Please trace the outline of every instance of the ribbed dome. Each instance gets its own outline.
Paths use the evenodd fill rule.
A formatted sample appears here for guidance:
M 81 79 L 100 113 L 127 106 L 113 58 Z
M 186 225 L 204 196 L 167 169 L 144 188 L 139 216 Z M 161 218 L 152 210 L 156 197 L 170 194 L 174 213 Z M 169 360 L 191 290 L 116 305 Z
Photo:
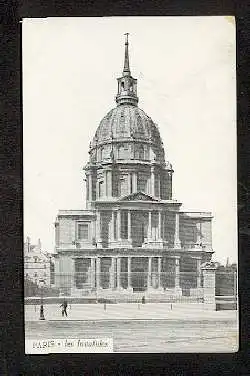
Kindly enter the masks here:
M 162 146 L 162 142 L 159 131 L 157 127 L 152 120 L 144 111 L 140 109 L 136 106 L 125 104 L 127 105 L 120 105 L 108 112 L 106 116 L 102 119 L 93 139 L 92 147 L 97 146 L 112 140 L 116 141 L 124 139 L 137 140 L 146 141 L 158 146 L 158 147 Z

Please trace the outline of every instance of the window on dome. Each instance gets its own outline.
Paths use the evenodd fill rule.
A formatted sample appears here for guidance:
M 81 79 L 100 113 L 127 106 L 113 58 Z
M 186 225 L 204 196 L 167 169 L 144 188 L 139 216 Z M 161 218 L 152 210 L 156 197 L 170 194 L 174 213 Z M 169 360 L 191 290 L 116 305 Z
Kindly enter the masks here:
M 124 196 L 128 194 L 128 175 L 124 175 L 120 177 L 120 189 L 119 196 Z
M 124 91 L 124 82 L 121 82 L 121 90 Z
M 145 160 L 144 159 L 144 146 L 141 144 L 136 144 L 135 147 L 135 159 Z
M 118 146 L 118 159 L 128 159 L 129 155 L 129 152 L 128 145 L 124 144 L 122 144 Z
M 147 177 L 145 173 L 139 173 L 138 178 L 138 191 L 141 191 L 147 193 Z
M 99 151 L 99 161 L 102 161 L 103 157 L 103 147 L 101 147 Z

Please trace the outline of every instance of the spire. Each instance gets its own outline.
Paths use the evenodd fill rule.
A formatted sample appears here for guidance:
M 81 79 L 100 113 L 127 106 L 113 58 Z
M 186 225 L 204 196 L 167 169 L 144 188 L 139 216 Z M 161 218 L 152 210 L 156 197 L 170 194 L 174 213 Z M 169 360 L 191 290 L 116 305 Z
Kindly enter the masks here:
M 118 92 L 116 98 L 117 105 L 121 105 L 125 104 L 137 106 L 138 101 L 137 92 L 137 80 L 132 77 L 131 74 L 129 64 L 128 41 L 128 37 L 129 33 L 125 33 L 125 50 L 124 67 L 122 75 L 122 77 L 118 78 Z
M 128 41 L 128 37 L 129 33 L 125 33 L 124 36 L 125 34 L 125 54 L 124 63 L 123 76 L 129 76 L 131 75 L 130 71 L 129 62 L 129 58 L 128 45 L 129 45 Z

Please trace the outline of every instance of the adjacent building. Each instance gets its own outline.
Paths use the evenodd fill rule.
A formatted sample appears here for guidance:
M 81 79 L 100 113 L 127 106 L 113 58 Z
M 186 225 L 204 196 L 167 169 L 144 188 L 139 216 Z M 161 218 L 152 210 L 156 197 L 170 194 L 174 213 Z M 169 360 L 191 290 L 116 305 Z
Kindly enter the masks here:
M 152 120 L 138 105 L 137 80 L 131 76 L 129 61 L 128 41 L 126 38 L 124 66 L 121 77 L 117 79 L 118 88 L 116 99 L 116 107 L 110 110 L 100 122 L 89 148 L 89 159 L 85 166 L 86 180 L 86 209 L 74 210 L 60 210 L 55 221 L 55 283 L 62 293 L 76 296 L 95 295 L 120 299 L 132 297 L 141 292 L 148 297 L 163 299 L 172 296 L 204 296 L 204 291 L 214 283 L 214 268 L 210 261 L 213 253 L 211 232 L 212 216 L 211 212 L 186 212 L 182 210 L 182 203 L 172 197 L 172 187 L 173 167 L 166 157 L 158 126 Z
M 29 280 L 38 285 L 38 286 L 43 282 L 43 286 L 50 287 L 53 283 L 54 275 L 54 269 L 53 258 L 51 254 L 42 250 L 42 246 L 39 238 L 37 244 L 31 244 L 31 241 L 29 237 L 27 237 L 24 246 L 24 278 Z

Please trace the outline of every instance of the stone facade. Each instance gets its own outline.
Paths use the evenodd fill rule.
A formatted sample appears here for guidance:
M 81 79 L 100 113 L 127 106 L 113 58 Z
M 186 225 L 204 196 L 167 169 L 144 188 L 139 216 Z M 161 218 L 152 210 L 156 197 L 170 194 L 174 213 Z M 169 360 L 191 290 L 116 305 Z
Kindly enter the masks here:
M 204 283 L 202 265 L 210 261 L 213 253 L 211 231 L 212 214 L 208 212 L 182 212 L 182 203 L 172 198 L 172 181 L 173 169 L 171 163 L 165 160 L 165 152 L 158 128 L 146 113 L 138 108 L 137 81 L 131 75 L 129 66 L 128 45 L 126 40 L 125 47 L 125 59 L 122 77 L 118 79 L 118 93 L 116 97 L 117 106 L 108 113 L 100 123 L 89 148 L 89 160 L 85 167 L 86 179 L 86 210 L 60 210 L 55 223 L 56 244 L 55 269 L 56 286 L 64 293 L 78 296 L 96 294 L 107 297 L 131 296 L 140 291 L 146 296 L 160 297 L 169 295 L 176 296 L 199 294 Z
M 48 287 L 52 285 L 51 277 L 53 265 L 53 260 L 52 256 L 47 252 L 43 252 L 40 240 L 39 238 L 37 244 L 31 244 L 29 236 L 24 243 L 24 275 L 25 279 L 28 279 L 38 285 L 40 285 L 40 282 L 43 281 L 44 285 Z

